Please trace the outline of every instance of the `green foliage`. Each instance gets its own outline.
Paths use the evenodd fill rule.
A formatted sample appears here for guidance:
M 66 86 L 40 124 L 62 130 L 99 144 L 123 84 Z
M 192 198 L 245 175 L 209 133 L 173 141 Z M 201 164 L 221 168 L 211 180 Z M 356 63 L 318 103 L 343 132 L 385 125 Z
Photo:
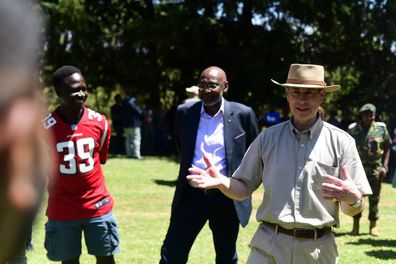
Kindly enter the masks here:
M 282 90 L 275 87 L 268 79 L 285 80 L 289 65 L 295 62 L 323 64 L 327 71 L 327 83 L 338 83 L 342 85 L 342 91 L 326 98 L 325 107 L 329 110 L 346 106 L 354 108 L 368 101 L 378 105 L 379 111 L 390 112 L 394 110 L 392 103 L 396 97 L 396 90 L 391 88 L 396 79 L 395 71 L 396 67 L 395 53 L 396 45 L 396 3 L 392 1 L 377 0 L 369 1 L 352 0 L 318 1 L 309 0 L 261 1 L 256 0 L 220 1 L 188 1 L 84 0 L 45 0 L 39 2 L 48 19 L 47 35 L 43 68 L 43 77 L 45 84 L 49 85 L 48 78 L 56 68 L 64 64 L 74 64 L 82 70 L 93 90 L 101 86 L 108 95 L 117 87 L 122 87 L 125 93 L 137 96 L 142 104 L 147 99 L 161 103 L 166 110 L 185 99 L 184 88 L 195 84 L 202 69 L 210 65 L 218 65 L 226 70 L 231 87 L 227 98 L 251 105 L 259 115 L 271 105 L 280 108 L 286 104 Z M 99 109 L 107 108 L 100 102 L 94 102 Z
M 178 164 L 174 159 L 147 157 L 142 161 L 120 158 L 110 159 L 103 167 L 106 178 L 106 184 L 115 201 L 114 213 L 118 221 L 121 243 L 121 252 L 116 255 L 116 263 L 131 263 L 142 264 L 159 263 L 160 249 L 168 227 L 171 203 L 178 171 Z M 361 229 L 362 235 L 354 237 L 347 234 L 352 229 L 352 218 L 341 214 L 341 228 L 337 229 L 336 239 L 340 257 L 340 263 L 347 264 L 370 264 L 393 263 L 396 257 L 394 223 L 396 212 L 394 208 L 396 204 L 396 189 L 392 189 L 389 184 L 383 184 L 380 206 L 380 219 L 378 223 L 378 227 L 381 234 L 380 238 L 368 236 L 367 204 L 361 220 Z M 206 225 L 195 242 L 189 257 L 189 264 L 207 264 L 214 263 L 215 256 L 210 229 Z M 249 252 L 249 244 L 258 225 L 255 219 L 255 214 L 264 192 L 260 189 L 254 193 L 253 200 L 254 210 L 248 226 L 240 229 L 237 246 L 240 263 L 246 263 Z M 28 264 L 41 264 L 52 263 L 45 257 L 44 240 L 44 224 L 46 220 L 44 210 L 46 205 L 45 200 L 34 227 L 33 241 L 35 249 L 28 253 Z M 87 254 L 84 246 L 80 263 L 95 263 L 94 257 Z

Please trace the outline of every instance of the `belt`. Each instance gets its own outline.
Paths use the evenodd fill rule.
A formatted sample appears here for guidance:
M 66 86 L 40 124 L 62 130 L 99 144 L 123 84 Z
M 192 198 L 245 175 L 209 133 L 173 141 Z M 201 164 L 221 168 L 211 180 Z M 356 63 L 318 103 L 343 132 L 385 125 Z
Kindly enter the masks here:
M 326 234 L 331 232 L 332 228 L 331 227 L 327 227 L 320 229 L 298 229 L 300 228 L 292 229 L 287 229 L 280 226 L 280 225 L 267 222 L 263 221 L 262 224 L 274 230 L 276 234 L 277 233 L 280 233 L 285 234 L 291 236 L 295 238 L 304 239 L 314 239 L 314 240 L 318 239 L 322 237 Z

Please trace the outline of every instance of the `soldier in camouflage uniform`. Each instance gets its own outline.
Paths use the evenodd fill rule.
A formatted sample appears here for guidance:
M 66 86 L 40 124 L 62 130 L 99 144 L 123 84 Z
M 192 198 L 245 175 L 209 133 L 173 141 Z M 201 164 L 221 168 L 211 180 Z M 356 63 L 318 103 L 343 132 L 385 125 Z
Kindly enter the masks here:
M 348 128 L 348 133 L 355 139 L 357 148 L 372 190 L 373 194 L 369 196 L 369 213 L 368 218 L 370 222 L 370 235 L 377 236 L 379 235 L 376 225 L 378 217 L 378 206 L 380 194 L 382 178 L 385 176 L 388 169 L 388 165 L 391 141 L 386 126 L 383 122 L 375 122 L 375 115 L 376 109 L 373 104 L 365 104 L 360 108 L 358 122 L 351 124 Z M 359 221 L 362 214 L 360 213 L 354 216 L 354 221 L 352 235 L 359 235 Z

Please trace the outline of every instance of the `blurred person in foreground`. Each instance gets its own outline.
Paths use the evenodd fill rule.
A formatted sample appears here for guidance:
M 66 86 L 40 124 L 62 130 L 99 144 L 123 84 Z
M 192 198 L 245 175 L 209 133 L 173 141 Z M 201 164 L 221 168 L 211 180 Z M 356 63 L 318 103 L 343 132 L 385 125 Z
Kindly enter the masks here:
M 324 122 L 318 113 L 318 109 L 326 93 L 338 90 L 340 85 L 327 85 L 324 81 L 324 66 L 307 64 L 291 64 L 287 80 L 284 84 L 271 80 L 276 84 L 284 88 L 292 115 L 290 120 L 270 127 L 259 135 L 247 151 L 240 165 L 231 178 L 226 177 L 213 166 L 209 158 L 205 158 L 206 168 L 189 168 L 190 174 L 187 178 L 192 181 L 200 188 L 210 189 L 217 188 L 229 197 L 238 200 L 248 198 L 260 185 L 264 186 L 264 197 L 255 217 L 260 224 L 250 244 L 251 250 L 247 263 L 313 263 L 320 264 L 338 263 L 338 254 L 333 227 L 339 227 L 339 208 L 346 214 L 352 216 L 363 211 L 363 197 L 372 193 L 356 148 L 354 139 L 344 131 Z
M 53 261 L 61 261 L 65 264 L 78 264 L 81 253 L 81 237 L 83 232 L 88 253 L 96 257 L 96 263 L 103 264 L 115 263 L 113 255 L 119 251 L 119 239 L 116 220 L 113 214 L 113 199 L 106 187 L 101 164 L 105 164 L 107 160 L 111 129 L 105 116 L 89 108 L 84 105 L 88 95 L 87 84 L 80 70 L 73 66 L 63 66 L 55 71 L 52 78 L 56 93 L 60 100 L 60 105 L 44 119 L 44 127 L 54 133 L 55 156 L 54 169 L 56 173 L 48 188 L 48 204 L 46 213 L 48 218 L 45 228 L 45 246 L 48 258 Z
M 373 236 L 379 236 L 379 232 L 377 227 L 378 215 L 379 210 L 378 209 L 382 180 L 385 176 L 388 170 L 388 165 L 390 153 L 391 139 L 385 123 L 375 121 L 376 108 L 373 104 L 367 103 L 362 106 L 359 111 L 358 121 L 349 125 L 348 129 L 348 133 L 355 139 L 357 148 L 361 159 L 369 182 L 373 192 L 373 194 L 368 197 L 369 201 L 369 211 L 368 218 L 370 222 L 369 230 L 369 234 Z M 353 217 L 353 228 L 351 232 L 352 235 L 359 235 L 359 224 L 362 214 L 360 213 Z
M 38 56 L 41 45 L 41 33 L 43 26 L 40 15 L 28 1 L 2 0 L 0 4 L 0 109 L 0 168 L 1 172 L 0 179 L 0 263 L 26 263 L 25 246 L 26 235 L 29 231 L 33 219 L 39 207 L 46 182 L 51 170 L 46 147 L 41 141 L 48 136 L 42 128 L 40 121 L 43 113 L 43 105 L 41 100 L 38 82 Z
M 242 227 L 247 225 L 252 210 L 251 197 L 247 196 L 243 201 L 235 201 L 227 197 L 217 190 L 203 190 L 186 179 L 189 167 L 205 168 L 204 156 L 210 156 L 213 161 L 213 166 L 227 176 L 231 176 L 239 164 L 246 150 L 258 134 L 258 124 L 255 113 L 251 108 L 239 103 L 227 101 L 222 95 L 228 91 L 230 86 L 225 73 L 221 68 L 213 66 L 205 69 L 201 74 L 198 86 L 201 101 L 181 104 L 177 109 L 175 121 L 175 139 L 180 151 L 180 169 L 173 201 L 169 227 L 161 249 L 161 264 L 187 263 L 189 252 L 197 236 L 207 222 L 212 232 L 217 264 L 226 263 L 237 263 L 238 259 L 236 245 L 240 223 Z

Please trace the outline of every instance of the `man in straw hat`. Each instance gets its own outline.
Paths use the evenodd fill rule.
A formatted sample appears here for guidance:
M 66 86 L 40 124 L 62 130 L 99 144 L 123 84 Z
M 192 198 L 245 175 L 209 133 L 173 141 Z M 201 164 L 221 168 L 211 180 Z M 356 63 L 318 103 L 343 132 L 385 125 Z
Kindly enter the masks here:
M 261 223 L 251 242 L 251 252 L 247 263 L 338 263 L 338 255 L 332 228 L 339 226 L 339 206 L 345 214 L 352 216 L 363 210 L 363 196 L 371 194 L 371 190 L 355 145 L 354 139 L 345 132 L 323 121 L 318 114 L 318 108 L 323 100 L 325 93 L 339 90 L 339 85 L 327 85 L 324 81 L 324 67 L 319 65 L 291 64 L 287 81 L 282 84 L 272 80 L 275 84 L 284 87 L 292 115 L 290 120 L 270 127 L 256 138 L 246 153 L 240 165 L 231 178 L 227 178 L 214 169 L 210 160 L 206 158 L 207 169 L 190 168 L 191 175 L 187 177 L 201 188 L 217 188 L 230 197 L 237 200 L 246 198 L 262 184 L 265 190 L 262 202 L 257 212 L 256 219 Z

